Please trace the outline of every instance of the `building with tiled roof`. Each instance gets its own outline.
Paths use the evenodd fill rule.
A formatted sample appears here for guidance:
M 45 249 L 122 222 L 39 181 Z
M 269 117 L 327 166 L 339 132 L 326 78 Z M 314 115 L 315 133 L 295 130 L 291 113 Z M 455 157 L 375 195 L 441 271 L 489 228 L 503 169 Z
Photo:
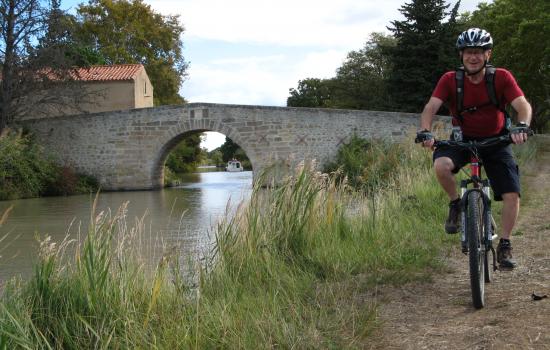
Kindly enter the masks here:
M 92 66 L 84 68 L 78 68 L 74 70 L 73 77 L 78 80 L 85 81 L 122 81 L 133 80 L 138 77 L 140 72 L 144 70 L 143 64 L 121 64 L 119 65 L 104 65 Z
M 117 110 L 131 109 L 149 107 L 153 107 L 153 88 L 143 65 L 139 64 L 121 64 L 117 65 L 93 66 L 85 68 L 79 68 L 74 71 L 74 79 L 82 81 L 88 89 L 99 92 L 98 97 L 95 103 L 90 103 L 85 106 L 81 106 L 85 111 L 90 113 Z
M 122 64 L 120 65 L 108 65 L 92 66 L 84 68 L 76 68 L 70 73 L 75 81 L 80 81 L 78 89 L 84 89 L 82 94 L 85 98 L 76 103 L 62 103 L 58 105 L 37 105 L 23 118 L 46 117 L 87 113 L 92 113 L 143 108 L 153 106 L 153 88 L 143 65 L 139 64 Z M 34 99 L 43 96 L 39 94 Z M 56 80 L 52 75 L 51 79 Z

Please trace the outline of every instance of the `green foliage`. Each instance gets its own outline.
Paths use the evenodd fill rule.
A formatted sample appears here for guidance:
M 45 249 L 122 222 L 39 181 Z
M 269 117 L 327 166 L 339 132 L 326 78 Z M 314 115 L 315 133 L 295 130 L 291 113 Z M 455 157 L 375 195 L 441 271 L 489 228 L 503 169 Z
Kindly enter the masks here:
M 336 160 L 327 166 L 326 172 L 334 172 L 339 182 L 347 181 L 350 186 L 355 189 L 370 193 L 395 184 L 395 180 L 399 173 L 399 169 L 415 166 L 410 156 L 406 150 L 404 145 L 382 140 L 366 140 L 353 135 L 350 141 L 341 146 L 337 154 Z
M 140 63 L 144 65 L 155 91 L 154 95 L 155 105 L 176 104 L 184 103 L 184 99 L 178 94 L 179 88 L 186 75 L 187 65 L 183 57 L 181 35 L 185 29 L 179 23 L 179 16 L 165 16 L 157 13 L 141 0 L 115 0 L 91 0 L 86 4 L 81 4 L 77 9 L 78 25 L 74 33 L 77 42 L 86 47 L 91 48 L 109 64 Z
M 27 136 L 11 132 L 5 132 L 0 138 L 0 200 L 39 196 L 56 177 L 56 169 L 52 161 L 47 157 L 42 149 Z
M 0 200 L 34 197 L 46 195 L 66 195 L 80 193 L 87 193 L 97 190 L 98 186 L 97 180 L 89 176 L 76 174 L 72 168 L 58 166 L 48 154 L 27 135 L 6 131 L 0 137 Z
M 330 106 L 336 108 L 363 109 L 380 110 L 389 107 L 387 84 L 388 75 L 391 70 L 391 65 L 385 51 L 395 46 L 396 42 L 392 36 L 387 36 L 381 33 L 372 33 L 369 41 L 366 42 L 364 48 L 358 51 L 351 51 L 348 55 L 342 66 L 338 68 L 336 76 L 333 80 L 332 99 L 331 97 Z
M 287 106 L 292 107 L 329 107 L 331 98 L 332 86 L 332 80 L 328 79 L 307 78 L 298 82 L 298 87 L 289 89 L 290 96 L 287 99 Z
M 202 162 L 200 157 L 202 154 L 200 146 L 201 140 L 201 134 L 193 134 L 195 135 L 190 135 L 183 139 L 169 154 L 165 164 L 171 171 L 177 174 L 186 173 L 195 171 L 197 166 Z
M 239 145 L 235 143 L 230 139 L 226 136 L 225 142 L 219 148 L 219 150 L 222 154 L 222 159 L 225 165 L 230 159 L 236 159 L 240 161 L 245 169 L 251 169 L 251 165 L 250 161 L 245 152 L 241 149 Z
M 372 33 L 370 39 L 365 44 L 364 48 L 358 51 L 353 51 L 349 53 L 344 63 L 337 71 L 336 77 L 329 79 L 322 79 L 310 78 L 299 81 L 297 89 L 289 89 L 290 95 L 287 100 L 287 106 L 298 107 L 342 108 L 355 109 L 383 109 L 388 105 L 386 79 L 391 67 L 384 50 L 395 46 L 395 40 L 390 36 L 379 33 Z
M 96 178 L 88 175 L 76 173 L 72 167 L 66 166 L 56 166 L 56 176 L 47 186 L 42 195 L 51 196 L 64 196 L 73 194 L 90 193 L 96 192 L 99 188 L 99 184 Z
M 392 65 L 392 70 L 388 82 L 392 97 L 393 104 L 397 110 L 412 112 L 419 112 L 427 101 L 441 74 L 457 65 L 448 66 L 452 62 L 456 62 L 457 53 L 454 49 L 459 29 L 456 20 L 459 2 L 455 6 L 451 12 L 446 11 L 449 6 L 444 0 L 413 0 L 403 5 L 399 10 L 406 19 L 401 21 L 395 20 L 391 22 L 392 27 L 389 27 L 397 41 L 397 45 L 388 50 L 389 59 Z M 448 15 L 448 22 L 443 22 Z
M 23 0 L 1 2 L 0 9 L 0 27 L 3 33 L 0 37 L 0 64 L 1 70 L 0 93 L 0 131 L 23 117 L 38 116 L 44 111 L 61 110 L 65 107 L 90 101 L 89 93 L 82 89 L 82 83 L 75 80 L 70 73 L 76 62 L 70 52 L 72 21 L 59 8 L 59 1 Z
M 489 4 L 481 4 L 478 10 L 474 11 L 470 19 L 470 24 L 487 29 L 494 38 L 493 60 L 495 65 L 511 70 L 532 106 L 534 114 L 532 127 L 541 132 L 550 126 L 550 26 L 550 2 L 546 0 L 497 0 Z
M 206 153 L 208 161 L 206 165 L 224 166 L 225 164 L 223 160 L 223 155 L 219 148 L 218 148 Z

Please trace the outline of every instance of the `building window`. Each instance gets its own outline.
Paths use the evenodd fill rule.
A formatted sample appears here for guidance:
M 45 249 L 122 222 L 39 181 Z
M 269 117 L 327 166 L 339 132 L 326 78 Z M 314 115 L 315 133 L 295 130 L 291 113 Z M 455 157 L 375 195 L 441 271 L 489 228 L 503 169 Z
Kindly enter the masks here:
M 147 82 L 144 82 L 144 95 L 147 96 Z

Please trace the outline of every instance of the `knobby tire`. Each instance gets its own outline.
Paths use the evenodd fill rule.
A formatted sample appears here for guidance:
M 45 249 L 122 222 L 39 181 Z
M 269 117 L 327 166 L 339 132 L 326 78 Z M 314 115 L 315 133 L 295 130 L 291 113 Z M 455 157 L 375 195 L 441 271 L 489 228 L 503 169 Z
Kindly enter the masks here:
M 481 193 L 478 191 L 471 191 L 468 195 L 466 214 L 466 226 L 467 232 L 470 278 L 473 305 L 477 309 L 484 308 L 484 295 L 486 251 L 483 242 L 484 233 L 483 204 Z

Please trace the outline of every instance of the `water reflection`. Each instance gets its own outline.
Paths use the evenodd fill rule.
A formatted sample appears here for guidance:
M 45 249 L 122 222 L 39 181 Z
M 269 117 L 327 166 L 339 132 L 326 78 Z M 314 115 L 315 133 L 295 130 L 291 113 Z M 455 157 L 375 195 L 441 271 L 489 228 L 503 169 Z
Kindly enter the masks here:
M 145 216 L 146 237 L 143 241 L 144 250 L 153 260 L 157 257 L 162 245 L 182 248 L 181 256 L 196 255 L 212 241 L 213 228 L 218 220 L 225 214 L 229 199 L 234 207 L 241 200 L 249 197 L 251 191 L 252 173 L 204 172 L 206 173 L 188 174 L 180 187 L 153 191 L 114 192 L 102 193 L 99 197 L 96 212 L 111 210 L 116 211 L 123 203 L 128 202 L 127 220 L 129 225 L 133 225 L 135 220 Z M 80 232 L 86 232 L 94 199 L 93 195 L 81 195 L 77 196 L 40 198 L 0 202 L 0 213 L 13 204 L 13 209 L 6 223 L 0 229 L 0 237 L 9 232 L 8 238 L 0 244 L 0 281 L 20 273 L 24 277 L 30 274 L 37 250 L 36 235 L 50 235 L 53 241 L 60 242 L 65 236 L 72 222 L 70 230 L 71 235 L 76 235 Z

